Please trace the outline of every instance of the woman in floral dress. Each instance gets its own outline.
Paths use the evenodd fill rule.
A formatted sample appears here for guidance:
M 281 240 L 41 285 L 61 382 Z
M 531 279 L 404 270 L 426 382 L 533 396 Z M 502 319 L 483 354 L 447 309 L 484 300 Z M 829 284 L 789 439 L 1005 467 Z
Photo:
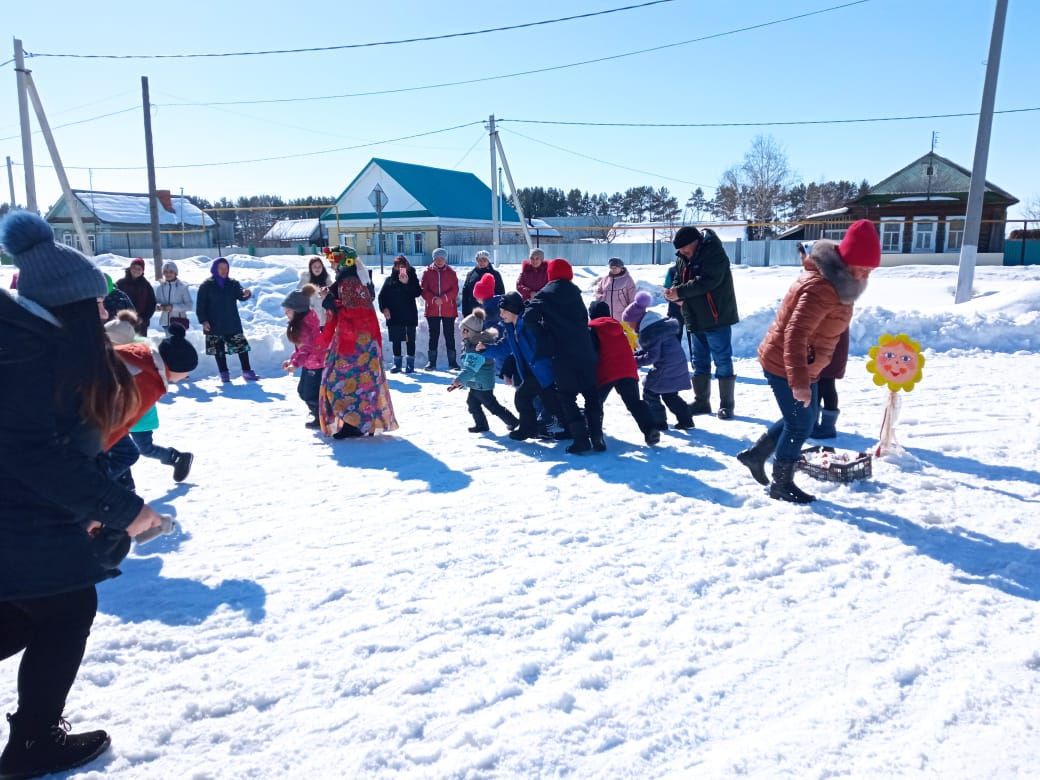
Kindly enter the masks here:
M 337 278 L 323 304 L 330 313 L 321 336 L 322 342 L 329 347 L 324 369 L 319 397 L 319 421 L 323 433 L 340 439 L 393 431 L 398 427 L 382 362 L 380 329 L 373 305 L 373 297 L 367 286 L 359 279 L 356 253 L 350 248 L 337 247 L 333 252 L 338 262 Z

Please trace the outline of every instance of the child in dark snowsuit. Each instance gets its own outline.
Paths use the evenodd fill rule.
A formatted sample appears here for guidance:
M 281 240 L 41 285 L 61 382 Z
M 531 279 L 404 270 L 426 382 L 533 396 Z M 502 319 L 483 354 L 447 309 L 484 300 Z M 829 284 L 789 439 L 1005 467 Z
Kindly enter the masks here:
M 634 354 L 638 365 L 652 367 L 644 381 L 644 399 L 659 430 L 668 430 L 666 415 L 662 401 L 677 418 L 676 428 L 683 430 L 693 428 L 694 424 L 688 403 L 680 397 L 679 391 L 691 389 L 691 381 L 684 354 L 677 336 L 680 324 L 675 320 L 646 309 L 652 302 L 652 296 L 644 290 L 636 294 L 635 301 L 626 308 L 621 318 L 631 325 L 638 335 L 638 351 Z
M 609 305 L 604 301 L 595 301 L 589 307 L 589 326 L 594 346 L 598 355 L 596 374 L 597 386 L 601 401 L 605 401 L 611 390 L 616 390 L 643 434 L 647 445 L 655 445 L 660 439 L 660 433 L 646 402 L 639 398 L 638 369 L 634 355 L 621 323 L 610 316 Z
M 488 421 L 484 412 L 485 408 L 504 422 L 511 431 L 515 429 L 519 422 L 516 416 L 500 404 L 494 395 L 495 374 L 494 370 L 495 362 L 493 358 L 475 349 L 478 343 L 494 343 L 498 338 L 498 331 L 493 328 L 485 329 L 485 311 L 477 306 L 461 323 L 464 351 L 461 371 L 447 389 L 451 391 L 464 386 L 471 388 L 467 397 L 467 405 L 476 425 L 467 429 L 472 433 L 480 433 L 489 431 Z

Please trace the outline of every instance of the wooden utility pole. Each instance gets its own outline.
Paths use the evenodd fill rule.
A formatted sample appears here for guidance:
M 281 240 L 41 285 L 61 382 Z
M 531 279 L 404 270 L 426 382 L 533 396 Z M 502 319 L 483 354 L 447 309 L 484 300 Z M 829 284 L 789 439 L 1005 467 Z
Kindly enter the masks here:
M 80 245 L 81 251 L 89 257 L 93 257 L 93 250 L 86 233 L 80 213 L 78 203 L 74 197 L 64 168 L 48 121 L 37 89 L 30 73 L 24 73 L 26 90 L 31 100 L 54 166 Z
M 26 192 L 26 207 L 29 211 L 38 212 L 32 151 L 32 146 L 27 95 L 26 78 L 27 73 L 24 62 L 24 55 L 21 39 L 14 39 L 14 52 L 21 135 L 23 164 Z
M 144 125 L 148 182 L 149 205 L 153 254 L 154 277 L 157 281 L 162 279 L 162 267 L 161 238 L 159 228 L 158 209 L 151 123 L 149 88 L 147 76 L 141 76 L 144 118 Z
M 988 154 L 1006 15 L 1008 0 L 997 0 L 987 63 L 972 173 L 970 181 L 965 223 L 959 262 L 958 279 L 955 296 L 955 303 L 962 303 L 971 300 L 973 282 L 977 256 L 984 198 Z
M 15 208 L 16 204 L 12 162 L 10 156 L 6 156 L 6 160 L 8 179 L 10 194 L 10 208 Z

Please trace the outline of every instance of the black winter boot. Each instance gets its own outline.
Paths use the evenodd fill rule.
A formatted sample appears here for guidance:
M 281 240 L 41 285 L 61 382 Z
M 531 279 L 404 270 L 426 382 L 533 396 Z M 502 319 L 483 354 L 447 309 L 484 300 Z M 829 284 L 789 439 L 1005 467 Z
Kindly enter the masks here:
M 436 370 L 437 358 L 437 350 L 432 350 L 428 352 L 428 363 L 425 368 L 425 370 L 430 371 Z
M 762 435 L 752 447 L 737 454 L 738 461 L 749 469 L 754 479 L 761 485 L 768 486 L 769 481 L 764 468 L 766 461 L 773 452 L 776 445 L 775 440 L 767 433 Z
M 573 442 L 565 450 L 570 454 L 581 454 L 592 450 L 592 443 L 589 436 L 586 422 L 582 419 L 575 422 L 568 426 L 573 438 Z
M 814 427 L 810 437 L 814 439 L 828 439 L 837 437 L 836 422 L 840 414 L 840 410 L 830 410 L 822 409 L 820 419 Z
M 10 735 L 8 743 L 0 757 L 0 779 L 5 780 L 37 777 L 78 767 L 91 761 L 106 751 L 110 744 L 110 737 L 103 730 L 72 734 L 68 723 L 62 719 L 49 727 L 34 729 L 20 722 L 19 715 L 6 715 L 10 726 Z
M 180 452 L 175 450 L 175 455 L 173 463 L 173 478 L 175 482 L 181 482 L 187 478 L 190 472 L 193 461 L 193 454 L 188 452 Z
M 409 374 L 413 373 L 415 369 L 415 357 L 409 354 L 406 358 L 404 373 Z
M 390 370 L 390 373 L 401 373 L 403 360 L 402 356 L 394 356 L 393 361 L 393 366 Z
M 774 460 L 772 473 L 773 479 L 769 487 L 769 494 L 771 498 L 799 504 L 805 504 L 815 501 L 816 497 L 801 490 L 793 483 L 793 475 L 795 468 L 795 461 Z
M 694 375 L 692 379 L 695 398 L 693 402 L 688 405 L 691 415 L 712 414 L 710 399 L 711 391 L 711 379 L 710 375 Z
M 733 377 L 722 377 L 718 378 L 719 394 L 720 398 L 718 411 L 717 415 L 719 419 L 732 419 L 735 405 L 734 399 L 735 383 L 735 376 Z

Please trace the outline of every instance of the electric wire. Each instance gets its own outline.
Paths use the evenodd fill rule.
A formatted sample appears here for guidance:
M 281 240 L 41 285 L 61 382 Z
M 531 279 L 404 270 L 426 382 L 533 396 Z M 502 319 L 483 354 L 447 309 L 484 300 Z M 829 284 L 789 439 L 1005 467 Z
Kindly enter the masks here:
M 133 111 L 140 110 L 141 106 L 132 106 L 127 108 L 97 116 L 53 126 L 51 129 L 55 130 L 76 125 L 88 123 L 102 119 L 127 113 Z M 9 140 L 21 137 L 19 133 L 14 135 L 5 137 L 0 137 L 0 141 Z M 40 134 L 42 130 L 35 130 L 33 134 Z
M 504 74 L 414 86 L 329 95 L 302 97 L 200 102 L 166 104 L 172 106 L 283 104 L 396 94 L 488 82 L 573 68 L 610 61 L 692 44 L 786 23 L 867 3 L 874 0 L 854 0 L 850 2 L 818 10 L 685 40 L 608 56 Z
M 690 181 L 623 165 L 588 155 L 528 136 L 514 129 L 510 129 L 502 131 L 536 143 L 573 155 L 609 166 L 657 178 L 710 189 L 714 191 L 717 187 L 712 185 Z
M 452 167 L 453 170 L 457 170 L 460 165 L 465 161 L 480 142 L 482 140 L 487 137 L 482 129 L 482 131 L 463 155 Z
M 808 120 L 741 122 L 658 123 L 618 122 L 599 122 L 496 118 L 497 123 L 513 122 L 518 123 L 569 126 L 600 127 L 676 128 L 716 128 L 739 127 L 789 126 L 843 124 L 884 122 L 927 119 L 977 117 L 980 112 L 961 112 L 955 113 L 859 118 Z M 995 110 L 993 114 L 1007 114 L 1040 111 L 1040 107 L 1028 107 L 1015 109 Z
M 677 0 L 647 0 L 647 2 L 569 16 L 505 26 L 428 36 L 353 44 L 274 50 L 176 54 L 92 54 L 25 52 L 26 57 L 42 57 L 88 59 L 170 59 L 213 58 L 283 54 L 310 53 L 386 46 L 451 39 L 535 27 L 600 16 L 673 2 Z
M 453 126 L 397 137 L 337 148 L 249 159 L 196 163 L 156 165 L 156 170 L 164 170 L 213 167 L 285 160 L 316 156 L 394 143 L 401 141 L 443 133 L 484 123 L 482 119 Z M 145 170 L 147 166 L 85 166 L 65 165 L 65 169 L 73 170 L 115 171 Z M 50 168 L 54 166 L 38 165 L 36 167 Z

